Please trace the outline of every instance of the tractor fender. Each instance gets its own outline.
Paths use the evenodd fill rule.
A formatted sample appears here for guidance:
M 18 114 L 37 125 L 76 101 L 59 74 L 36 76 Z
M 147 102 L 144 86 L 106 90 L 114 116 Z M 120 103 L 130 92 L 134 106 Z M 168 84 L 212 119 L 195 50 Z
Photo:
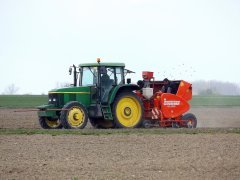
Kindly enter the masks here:
M 139 86 L 138 85 L 130 84 L 126 84 L 117 86 L 115 88 L 114 87 L 110 94 L 109 99 L 109 104 L 112 104 L 114 101 L 117 95 L 123 92 L 131 92 L 135 90 L 140 90 Z
M 37 111 L 38 117 L 47 117 L 58 118 L 57 114 L 57 110 L 52 110 L 57 108 L 52 104 L 47 104 L 45 105 L 37 106 L 37 109 L 39 109 L 38 113 Z

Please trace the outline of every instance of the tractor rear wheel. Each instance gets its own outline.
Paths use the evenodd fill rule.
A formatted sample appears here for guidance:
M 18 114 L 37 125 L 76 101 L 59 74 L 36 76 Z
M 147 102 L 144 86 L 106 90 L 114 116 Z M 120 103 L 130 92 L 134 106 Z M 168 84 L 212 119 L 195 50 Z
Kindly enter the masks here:
M 60 129 L 64 126 L 62 126 L 61 123 L 59 119 L 52 119 L 49 117 L 39 117 L 39 122 L 40 126 L 44 129 Z
M 66 104 L 63 108 L 65 110 L 61 111 L 61 113 L 60 120 L 62 124 L 65 129 L 82 129 L 87 125 L 88 117 L 86 108 L 83 105 L 76 101 L 74 101 Z
M 187 120 L 183 123 L 184 125 L 184 127 L 191 128 L 196 128 L 197 126 L 197 119 L 195 115 L 191 113 L 187 113 L 189 114 L 186 114 L 182 116 L 182 120 Z
M 103 129 L 114 128 L 114 122 L 110 120 L 106 120 L 102 118 L 89 118 L 90 124 L 95 128 L 99 129 Z
M 113 114 L 115 123 L 117 127 L 122 128 L 136 128 L 142 126 L 143 108 L 143 104 L 139 97 L 135 94 L 132 92 L 124 92 L 122 93 L 116 97 L 116 99 L 113 105 Z

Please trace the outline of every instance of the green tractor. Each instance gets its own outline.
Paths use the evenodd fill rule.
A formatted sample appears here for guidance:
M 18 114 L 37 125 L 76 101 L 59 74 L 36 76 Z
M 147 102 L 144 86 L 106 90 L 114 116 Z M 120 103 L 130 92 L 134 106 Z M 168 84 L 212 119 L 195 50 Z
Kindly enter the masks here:
M 77 67 L 74 65 L 70 67 L 69 72 L 71 75 L 73 70 L 74 83 L 69 87 L 51 90 L 48 95 L 49 97 L 49 101 L 47 105 L 38 106 L 39 111 L 38 112 L 39 122 L 42 128 L 47 129 L 58 129 L 63 127 L 67 129 L 82 129 L 87 125 L 88 119 L 94 128 L 133 128 L 142 126 L 143 109 L 143 105 L 141 100 L 133 91 L 140 89 L 138 85 L 131 84 L 131 79 L 127 79 L 125 83 L 125 77 L 127 73 L 133 73 L 132 71 L 125 69 L 125 63 L 101 63 L 99 58 L 97 63 L 91 63 L 81 64 Z

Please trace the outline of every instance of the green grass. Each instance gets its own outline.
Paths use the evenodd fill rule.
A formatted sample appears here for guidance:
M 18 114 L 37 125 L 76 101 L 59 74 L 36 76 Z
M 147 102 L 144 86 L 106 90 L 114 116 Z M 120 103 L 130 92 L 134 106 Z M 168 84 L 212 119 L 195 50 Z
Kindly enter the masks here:
M 48 97 L 45 95 L 0 95 L 0 108 L 34 108 L 37 106 L 48 103 Z M 240 96 L 193 96 L 193 98 L 190 102 L 191 106 L 194 107 L 206 106 L 219 107 L 223 107 L 240 106 Z
M 35 108 L 35 107 L 40 105 L 45 104 L 48 102 L 48 97 L 45 95 L 0 95 L 0 108 Z
M 190 103 L 193 107 L 200 106 L 210 106 L 217 107 L 236 106 L 240 106 L 240 96 L 193 96 L 193 97 Z
M 63 129 L 59 130 L 55 130 L 33 129 L 0 129 L 0 135 L 26 135 L 45 134 L 54 136 L 61 135 L 91 135 L 95 136 L 108 135 L 130 135 L 134 134 L 139 135 L 155 135 L 176 134 L 189 134 L 193 135 L 198 134 L 239 134 L 240 136 L 240 128 L 223 128 L 225 129 L 217 128 L 204 128 L 190 129 L 182 128 L 178 129 L 174 129 L 168 128 L 170 129 L 158 128 L 154 128 L 150 129 L 105 129 L 107 130 L 101 129 L 103 130 L 97 129 L 93 129 L 71 130 L 67 130 Z

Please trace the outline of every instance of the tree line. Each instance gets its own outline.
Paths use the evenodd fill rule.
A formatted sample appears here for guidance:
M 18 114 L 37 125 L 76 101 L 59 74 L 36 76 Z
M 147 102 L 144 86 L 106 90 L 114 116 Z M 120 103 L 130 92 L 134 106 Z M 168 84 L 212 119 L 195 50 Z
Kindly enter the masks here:
M 193 94 L 196 95 L 240 95 L 240 87 L 238 84 L 230 82 L 225 82 L 214 80 L 207 81 L 201 80 L 196 81 L 192 82 L 193 86 Z

